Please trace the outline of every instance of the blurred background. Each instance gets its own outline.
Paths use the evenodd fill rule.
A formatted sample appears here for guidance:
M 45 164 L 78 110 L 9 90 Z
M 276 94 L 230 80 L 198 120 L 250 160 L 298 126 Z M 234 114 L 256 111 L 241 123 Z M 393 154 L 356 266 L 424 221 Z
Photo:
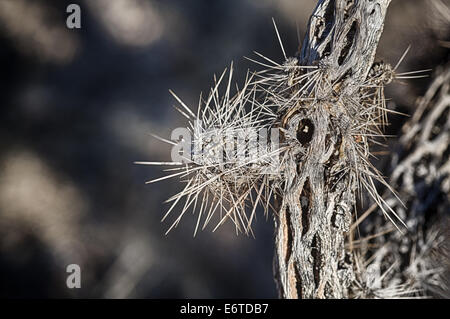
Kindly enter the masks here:
M 180 226 L 164 236 L 171 222 L 160 223 L 160 219 L 168 207 L 163 201 L 182 187 L 175 179 L 149 185 L 143 183 L 164 174 L 157 168 L 133 165 L 136 160 L 170 161 L 170 146 L 150 137 L 151 133 L 168 138 L 173 128 L 184 125 L 183 117 L 171 106 L 176 103 L 167 91 L 171 89 L 195 110 L 201 90 L 207 93 L 214 76 L 234 61 L 237 82 L 242 82 L 248 69 L 259 68 L 243 58 L 257 51 L 282 63 L 282 55 L 270 18 L 276 19 L 287 52 L 292 55 L 296 52 L 316 0 L 98 0 L 72 1 L 50 0 L 0 0 L 0 297 L 174 298 L 277 298 L 272 272 L 273 240 L 273 222 L 260 213 L 255 225 L 255 239 L 236 235 L 230 222 L 212 234 L 211 227 L 192 238 L 196 219 L 188 213 Z M 426 0 L 392 0 L 378 54 L 379 59 L 395 64 L 410 44 L 411 50 L 399 71 L 434 68 L 448 62 L 450 26 L 442 22 L 437 8 Z M 413 113 L 416 98 L 424 93 L 430 80 L 426 78 L 392 85 L 387 90 L 391 108 L 409 114 Z M 69 263 L 81 266 L 81 289 L 68 289 L 66 285 L 66 267 Z M 68 29 L 66 7 L 73 1 L 81 6 L 81 29 Z M 397 134 L 407 117 L 392 116 L 388 134 Z

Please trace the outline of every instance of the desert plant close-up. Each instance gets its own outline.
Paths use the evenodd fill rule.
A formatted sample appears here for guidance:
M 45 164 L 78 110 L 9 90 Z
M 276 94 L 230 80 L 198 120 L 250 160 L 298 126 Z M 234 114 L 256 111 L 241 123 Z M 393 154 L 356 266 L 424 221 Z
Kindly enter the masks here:
M 158 298 L 347 299 L 450 298 L 450 1 L 440 0 L 282 0 L 207 1 L 105 0 L 63 1 L 43 0 L 0 0 L 1 125 L 0 130 L 0 296 L 4 298 Z

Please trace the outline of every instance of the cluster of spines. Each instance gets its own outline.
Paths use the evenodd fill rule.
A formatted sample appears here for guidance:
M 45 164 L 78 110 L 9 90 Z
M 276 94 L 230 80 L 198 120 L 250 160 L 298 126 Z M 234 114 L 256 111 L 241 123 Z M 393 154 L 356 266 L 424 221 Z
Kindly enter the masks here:
M 394 79 L 401 79 L 421 77 L 418 73 L 429 70 L 396 74 L 396 70 L 406 55 L 408 49 L 394 68 L 385 63 L 376 63 L 368 75 L 366 81 L 359 86 L 359 96 L 355 98 L 351 96 L 335 94 L 336 83 L 332 83 L 325 74 L 326 66 L 300 66 L 297 58 L 287 58 L 276 26 L 274 26 L 285 58 L 285 63 L 278 63 L 260 53 L 254 52 L 262 61 L 251 60 L 265 69 L 248 75 L 242 89 L 237 88 L 237 93 L 232 96 L 233 65 L 229 71 L 225 81 L 226 69 L 218 79 L 214 76 L 214 84 L 207 99 L 200 98 L 196 114 L 177 96 L 171 92 L 181 107 L 175 107 L 189 120 L 189 128 L 195 140 L 202 140 L 209 129 L 214 129 L 219 137 L 219 149 L 224 150 L 225 163 L 207 163 L 192 161 L 188 163 L 138 162 L 139 164 L 162 165 L 175 165 L 179 167 L 168 169 L 172 174 L 148 182 L 151 183 L 173 177 L 179 177 L 187 182 L 182 191 L 166 201 L 172 203 L 163 220 L 169 215 L 184 197 L 184 204 L 180 214 L 168 231 L 177 226 L 186 211 L 199 209 L 194 234 L 196 234 L 203 218 L 202 230 L 209 223 L 214 215 L 219 211 L 220 218 L 215 230 L 227 219 L 231 219 L 235 225 L 237 232 L 253 233 L 251 227 L 259 203 L 267 214 L 272 205 L 270 199 L 274 193 L 280 191 L 279 186 L 283 178 L 283 164 L 293 146 L 288 143 L 274 150 L 269 149 L 257 163 L 253 160 L 241 162 L 233 160 L 234 150 L 227 153 L 222 137 L 247 129 L 258 130 L 264 128 L 278 127 L 283 130 L 280 124 L 284 115 L 298 108 L 303 108 L 310 112 L 314 109 L 316 105 L 327 99 L 331 99 L 342 106 L 348 123 L 345 133 L 349 142 L 346 146 L 348 165 L 341 173 L 348 174 L 355 179 L 361 198 L 364 188 L 395 226 L 394 217 L 402 222 L 395 212 L 378 193 L 376 183 L 380 183 L 393 192 L 393 190 L 370 161 L 369 143 L 379 143 L 377 139 L 386 137 L 382 132 L 383 127 L 387 125 L 387 112 L 393 112 L 387 108 L 383 87 Z M 278 176 L 270 176 L 263 173 L 273 155 L 281 158 L 274 170 L 279 172 Z M 220 94 L 220 87 L 226 81 L 225 93 Z M 202 126 L 198 128 L 194 121 L 202 121 Z M 176 143 L 162 139 L 171 144 Z M 265 155 L 268 160 L 264 163 Z
M 242 89 L 237 89 L 236 94 L 232 95 L 233 64 L 225 81 L 226 69 L 219 78 L 214 79 L 214 84 L 206 101 L 201 95 L 196 115 L 178 96 L 171 92 L 181 107 L 176 107 L 180 112 L 189 121 L 188 128 L 194 141 L 201 141 L 199 154 L 195 154 L 193 149 L 191 158 L 185 162 L 137 162 L 138 164 L 157 165 L 172 165 L 177 167 L 166 170 L 176 172 L 148 182 L 150 183 L 177 176 L 186 182 L 184 189 L 167 200 L 171 205 L 162 220 L 166 219 L 176 206 L 184 200 L 181 212 L 167 232 L 177 225 L 185 213 L 190 209 L 197 213 L 197 221 L 194 236 L 200 228 L 204 229 L 215 215 L 219 213 L 219 221 L 214 230 L 224 223 L 226 219 L 232 220 L 237 232 L 244 232 L 253 235 L 251 225 L 255 218 L 256 208 L 260 203 L 267 215 L 271 207 L 270 200 L 273 193 L 270 183 L 271 176 L 266 171 L 278 172 L 279 167 L 273 167 L 272 158 L 277 156 L 284 150 L 283 146 L 273 149 L 259 140 L 252 146 L 250 151 L 258 151 L 258 157 L 238 156 L 236 147 L 227 145 L 227 138 L 231 136 L 244 138 L 247 131 L 257 132 L 270 129 L 276 120 L 276 114 L 264 103 L 260 103 L 256 97 L 257 91 L 253 79 L 253 75 L 248 74 Z M 220 90 L 226 81 L 225 91 L 221 94 Z M 161 139 L 173 145 L 177 143 Z

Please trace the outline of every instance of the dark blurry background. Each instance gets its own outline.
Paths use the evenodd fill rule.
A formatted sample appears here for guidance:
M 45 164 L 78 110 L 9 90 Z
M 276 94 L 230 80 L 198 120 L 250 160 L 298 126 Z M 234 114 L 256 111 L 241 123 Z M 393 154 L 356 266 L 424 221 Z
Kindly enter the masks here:
M 0 0 L 0 297 L 81 297 L 200 298 L 241 297 L 268 298 L 277 296 L 272 274 L 272 221 L 260 215 L 255 225 L 255 239 L 236 235 L 230 222 L 213 234 L 210 228 L 192 238 L 196 218 L 187 213 L 179 227 L 164 236 L 171 222 L 159 223 L 167 207 L 163 201 L 182 187 L 174 180 L 145 186 L 146 180 L 162 175 L 158 168 L 132 165 L 135 160 L 170 160 L 170 147 L 151 137 L 151 132 L 168 138 L 172 128 L 185 125 L 183 119 L 171 106 L 175 102 L 168 92 L 171 88 L 189 105 L 196 107 L 200 91 L 207 92 L 214 76 L 234 61 L 238 82 L 243 79 L 248 68 L 258 68 L 242 58 L 256 50 L 282 63 L 282 55 L 270 18 L 275 17 L 288 53 L 294 54 L 298 47 L 297 29 L 302 38 L 316 0 L 93 0 L 79 1 L 43 0 Z M 412 48 L 400 71 L 433 68 L 448 61 L 449 29 L 429 0 L 392 0 L 378 57 L 394 65 L 409 44 Z M 411 115 L 417 97 L 424 93 L 429 78 L 392 85 L 386 94 L 391 98 L 390 107 Z M 82 11 L 81 30 L 66 29 L 66 8 L 69 3 L 79 3 Z M 82 266 L 82 289 L 66 288 L 66 266 L 73 263 Z M 406 117 L 392 116 L 388 134 L 397 134 Z

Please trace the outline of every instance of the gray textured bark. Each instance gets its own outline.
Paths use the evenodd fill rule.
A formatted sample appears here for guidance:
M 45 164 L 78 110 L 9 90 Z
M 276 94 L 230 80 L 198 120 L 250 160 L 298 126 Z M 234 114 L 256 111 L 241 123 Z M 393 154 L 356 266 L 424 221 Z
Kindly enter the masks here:
M 407 239 L 395 238 L 388 238 L 392 245 L 402 245 L 409 244 L 413 255 L 415 247 L 428 248 L 423 246 L 429 245 L 428 254 L 416 262 L 418 266 L 414 265 L 405 270 L 400 268 L 398 272 L 412 274 L 420 288 L 431 295 L 442 298 L 450 298 L 450 248 L 449 244 L 450 234 L 450 64 L 443 68 L 439 68 L 435 77 L 425 95 L 420 99 L 413 117 L 405 124 L 398 148 L 391 161 L 391 183 L 399 192 L 403 201 L 409 209 L 402 211 L 402 207 L 397 203 L 399 212 L 404 214 L 413 235 Z M 443 270 L 429 273 L 425 273 L 425 269 L 439 269 Z M 433 240 L 434 234 L 441 237 Z
M 394 231 L 392 225 L 384 219 L 381 213 L 377 210 L 365 220 L 360 229 L 361 238 L 359 242 L 359 264 L 361 271 L 357 275 L 357 281 L 362 284 L 355 289 L 355 294 L 363 298 L 387 298 L 408 296 L 450 298 L 450 248 L 449 244 L 450 226 L 450 65 L 437 70 L 435 77 L 425 95 L 419 99 L 413 117 L 403 126 L 402 135 L 394 149 L 389 167 L 386 171 L 390 171 L 390 184 L 396 189 L 404 205 L 393 194 L 386 194 L 385 198 L 407 224 L 409 232 L 406 236 Z M 369 278 L 370 272 L 380 279 L 376 285 L 372 284 Z M 382 236 L 372 236 L 378 233 Z
M 318 65 L 333 87 L 326 96 L 315 96 L 320 103 L 310 111 L 286 112 L 281 125 L 294 136 L 303 128 L 312 133 L 309 139 L 303 142 L 307 155 L 292 156 L 286 165 L 288 173 L 285 182 L 283 196 L 276 198 L 275 235 L 275 248 L 274 271 L 281 298 L 346 298 L 354 276 L 351 254 L 345 249 L 344 241 L 351 224 L 357 184 L 352 174 L 337 174 L 348 166 L 347 142 L 348 115 L 336 96 L 358 97 L 360 87 L 364 82 L 372 67 L 379 39 L 382 33 L 385 15 L 390 0 L 320 0 L 311 17 L 306 37 L 298 59 L 300 65 Z

